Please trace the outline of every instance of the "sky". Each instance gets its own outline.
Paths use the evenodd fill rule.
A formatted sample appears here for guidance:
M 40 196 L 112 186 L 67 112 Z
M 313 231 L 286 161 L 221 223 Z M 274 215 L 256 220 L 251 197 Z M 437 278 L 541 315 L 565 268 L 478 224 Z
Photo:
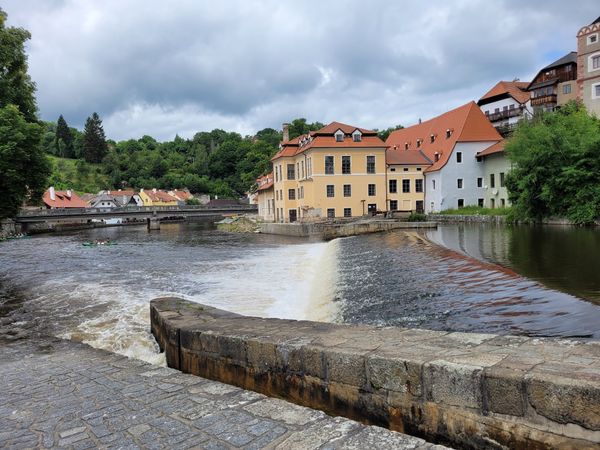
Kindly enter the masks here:
M 29 58 L 29 73 L 36 84 L 40 118 L 54 122 L 61 113 L 70 125 L 81 129 L 87 117 L 98 111 L 108 138 L 120 140 L 150 135 L 162 141 L 219 128 L 248 135 L 267 127 L 281 129 L 281 124 L 300 117 L 325 123 L 337 121 L 362 127 L 382 129 L 400 124 L 408 126 L 477 99 L 500 80 L 529 81 L 541 68 L 576 48 L 576 31 L 600 16 L 598 0 L 576 0 L 568 6 L 561 0 L 428 0 L 370 0 L 289 0 L 210 0 L 0 0 L 0 6 L 8 15 L 8 26 L 24 27 L 33 35 L 26 48 Z

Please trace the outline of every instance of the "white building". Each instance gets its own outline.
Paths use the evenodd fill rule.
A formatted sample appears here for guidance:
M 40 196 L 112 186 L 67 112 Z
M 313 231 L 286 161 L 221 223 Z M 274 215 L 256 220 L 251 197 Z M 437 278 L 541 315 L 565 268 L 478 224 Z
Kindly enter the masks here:
M 493 125 L 502 133 L 510 131 L 522 118 L 528 118 L 532 116 L 532 111 L 530 93 L 527 89 L 529 82 L 511 81 L 500 81 L 483 96 L 479 99 L 478 104 Z
M 474 101 L 419 124 L 392 132 L 387 141 L 388 145 L 408 149 L 419 149 L 434 163 L 424 171 L 425 179 L 425 212 L 430 213 L 472 205 L 486 206 L 486 188 L 484 163 L 485 158 L 477 157 L 479 153 L 501 141 L 503 139 Z

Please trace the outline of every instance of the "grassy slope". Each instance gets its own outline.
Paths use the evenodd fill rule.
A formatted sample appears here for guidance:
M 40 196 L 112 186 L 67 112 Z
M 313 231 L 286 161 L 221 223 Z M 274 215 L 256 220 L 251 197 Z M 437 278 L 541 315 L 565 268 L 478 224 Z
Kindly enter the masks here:
M 54 186 L 56 190 L 72 189 L 79 193 L 96 193 L 100 190 L 110 188 L 108 177 L 103 172 L 101 164 L 93 164 L 80 160 L 55 157 L 51 155 L 47 155 L 51 162 L 52 166 L 52 173 L 48 184 Z

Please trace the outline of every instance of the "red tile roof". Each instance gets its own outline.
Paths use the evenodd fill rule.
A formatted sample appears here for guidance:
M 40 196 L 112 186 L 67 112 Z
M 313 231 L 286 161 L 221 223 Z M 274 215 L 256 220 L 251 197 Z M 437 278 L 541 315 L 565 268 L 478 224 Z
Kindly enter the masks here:
M 90 206 L 83 200 L 73 191 L 55 191 L 54 200 L 51 199 L 50 193 L 50 189 L 43 194 L 42 201 L 50 208 L 85 208 Z
M 501 141 L 494 144 L 478 153 L 477 152 L 477 156 L 487 156 L 493 154 L 500 153 L 504 152 L 504 141 Z
M 177 200 L 178 199 L 161 190 L 144 190 L 144 193 L 148 195 L 148 196 L 152 202 L 176 202 Z
M 192 195 L 189 191 L 183 190 L 179 190 L 175 189 L 175 190 L 169 192 L 169 196 L 173 196 L 182 201 L 189 200 L 192 196 Z
M 419 124 L 392 132 L 386 142 L 390 146 L 396 146 L 401 150 L 405 149 L 405 143 L 409 144 L 409 151 L 419 149 L 434 163 L 425 172 L 430 172 L 439 170 L 445 166 L 457 142 L 496 142 L 503 139 L 474 101 L 462 106 Z M 422 142 L 420 146 L 416 146 L 418 141 Z M 430 142 L 433 134 L 434 141 Z M 447 131 L 451 133 L 447 138 Z M 436 153 L 439 157 L 436 162 Z
M 256 181 L 258 185 L 258 191 L 265 190 L 267 190 L 273 187 L 274 181 L 273 172 L 269 173 L 269 174 L 259 177 Z
M 131 197 L 137 193 L 133 190 L 108 190 L 110 191 L 105 191 L 107 194 L 115 196 L 127 196 Z
M 526 90 L 530 82 L 510 81 L 499 81 L 496 85 L 480 98 L 477 104 L 481 105 L 490 102 L 486 101 L 498 96 L 505 95 L 509 95 L 522 105 L 530 99 L 530 92 Z
M 389 164 L 416 165 L 426 165 L 428 166 L 432 164 L 432 161 L 420 150 L 405 150 L 404 147 L 400 148 L 396 147 L 392 147 L 387 150 L 386 157 L 386 163 Z
M 319 130 L 297 137 L 286 142 L 282 142 L 280 151 L 271 159 L 274 160 L 283 157 L 291 157 L 313 148 L 384 148 L 388 146 L 378 137 L 377 132 L 356 127 L 338 122 L 333 122 Z M 353 142 L 352 133 L 358 129 L 362 136 L 360 142 Z M 335 134 L 337 130 L 343 131 L 345 135 L 343 142 L 336 141 Z

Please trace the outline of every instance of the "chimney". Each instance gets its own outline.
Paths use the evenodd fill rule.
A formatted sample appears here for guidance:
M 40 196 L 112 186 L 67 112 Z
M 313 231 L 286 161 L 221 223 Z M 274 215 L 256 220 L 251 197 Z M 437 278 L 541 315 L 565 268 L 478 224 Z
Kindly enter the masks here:
M 70 199 L 72 195 L 72 194 L 71 190 L 67 190 L 66 193 L 68 198 Z
M 156 193 L 158 191 L 156 190 L 158 189 L 154 188 L 152 189 L 153 193 Z
M 49 190 L 50 199 L 53 201 L 56 200 L 55 192 L 54 187 L 50 187 Z
M 289 123 L 283 123 L 282 128 L 283 134 L 282 141 L 285 142 L 289 141 Z

